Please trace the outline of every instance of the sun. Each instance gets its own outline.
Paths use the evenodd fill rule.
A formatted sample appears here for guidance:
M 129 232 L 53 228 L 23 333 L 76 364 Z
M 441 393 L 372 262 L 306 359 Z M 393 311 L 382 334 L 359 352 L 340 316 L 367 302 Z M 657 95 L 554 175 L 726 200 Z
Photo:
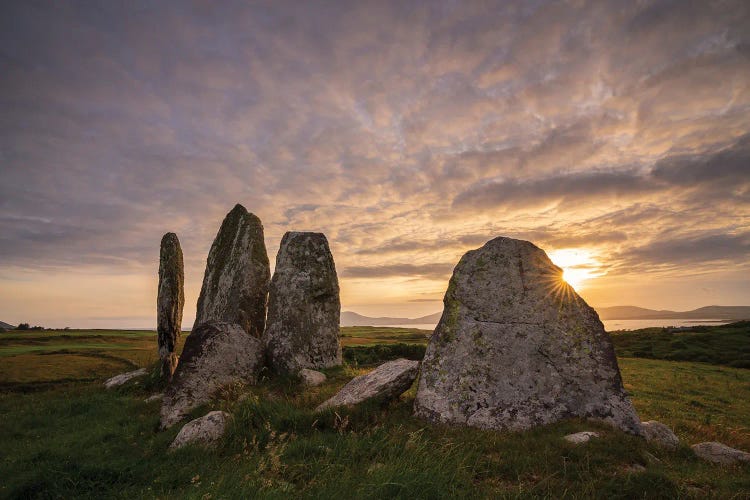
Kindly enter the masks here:
M 600 270 L 601 264 L 590 251 L 583 249 L 562 249 L 553 251 L 548 254 L 552 262 L 563 269 L 563 280 L 569 284 L 575 289 L 578 290 L 584 287 L 585 282 L 591 279 L 601 275 Z

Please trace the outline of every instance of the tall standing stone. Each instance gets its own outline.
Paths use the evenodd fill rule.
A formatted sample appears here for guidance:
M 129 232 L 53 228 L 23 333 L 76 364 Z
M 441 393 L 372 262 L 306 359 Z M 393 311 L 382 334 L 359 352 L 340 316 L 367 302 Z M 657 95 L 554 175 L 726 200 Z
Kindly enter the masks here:
M 487 242 L 482 248 L 466 253 L 456 267 L 444 298 L 444 311 L 427 347 L 415 402 L 415 414 L 432 421 L 493 429 L 521 430 L 571 417 L 599 419 L 630 433 L 640 434 L 640 422 L 624 390 L 612 343 L 596 313 L 562 278 L 562 270 L 553 264 L 542 250 L 529 242 L 500 237 Z
M 161 363 L 161 371 L 163 376 L 171 377 L 177 365 L 178 357 L 176 351 L 176 345 L 180 335 L 184 300 L 184 273 L 183 256 L 178 237 L 173 233 L 166 233 L 162 238 L 160 248 L 159 281 L 157 301 L 157 316 L 158 350 Z
M 194 328 L 209 321 L 219 321 L 237 324 L 254 337 L 260 338 L 264 331 L 270 270 L 264 239 L 263 227 L 259 218 L 245 209 L 242 205 L 237 204 L 226 216 L 209 252 L 203 283 L 198 302 Z
M 318 369 L 341 364 L 341 348 L 339 338 L 340 309 L 339 288 L 334 262 L 325 234 L 309 232 L 287 232 L 283 237 L 277 257 L 275 270 L 269 293 L 268 323 L 264 336 L 268 361 L 274 371 L 282 373 L 295 373 L 302 369 Z

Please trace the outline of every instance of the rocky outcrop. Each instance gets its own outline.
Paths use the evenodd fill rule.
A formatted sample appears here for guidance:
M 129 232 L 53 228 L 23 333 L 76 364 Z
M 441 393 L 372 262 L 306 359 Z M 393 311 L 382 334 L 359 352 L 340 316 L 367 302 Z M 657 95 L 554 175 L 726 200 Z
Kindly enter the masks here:
M 195 408 L 210 401 L 220 389 L 235 383 L 254 384 L 263 363 L 262 345 L 260 340 L 250 335 L 239 325 L 221 322 L 211 322 L 202 324 L 193 330 L 186 340 L 180 361 L 172 379 L 165 392 L 161 408 L 161 428 L 167 428 L 179 421 L 188 413 Z
M 735 449 L 718 442 L 705 442 L 690 446 L 696 455 L 706 461 L 717 464 L 728 465 L 739 463 L 746 463 L 750 462 L 750 453 Z
M 490 429 L 522 430 L 572 417 L 599 419 L 630 433 L 640 434 L 640 422 L 624 390 L 612 343 L 596 313 L 562 279 L 562 270 L 553 264 L 544 252 L 530 242 L 500 237 L 487 242 L 482 248 L 466 253 L 456 267 L 444 298 L 444 311 L 427 347 L 415 402 L 415 414 L 431 421 Z
M 222 411 L 212 411 L 204 416 L 191 421 L 184 425 L 175 438 L 170 447 L 171 451 L 189 444 L 199 444 L 205 447 L 214 447 L 224 434 L 230 415 Z
M 119 386 L 123 385 L 133 379 L 147 375 L 148 372 L 146 368 L 140 368 L 140 369 L 133 371 L 117 375 L 106 380 L 104 383 L 105 388 L 110 389 Z
M 336 395 L 319 405 L 315 411 L 319 411 L 331 407 L 354 405 L 370 399 L 387 400 L 394 399 L 411 387 L 417 375 L 420 362 L 403 359 L 396 360 L 387 362 L 379 366 L 371 372 L 354 378 L 341 389 Z
M 587 442 L 591 439 L 601 437 L 597 432 L 589 431 L 583 431 L 581 432 L 575 433 L 564 436 L 565 440 L 573 444 L 582 444 Z
M 323 384 L 327 379 L 326 375 L 321 372 L 313 370 L 307 369 L 303 369 L 299 371 L 299 376 L 303 384 L 310 387 L 314 387 Z
M 287 232 L 283 237 L 277 257 L 275 271 L 270 285 L 267 328 L 263 336 L 270 368 L 278 373 L 296 373 L 302 368 L 319 369 L 341 364 L 341 349 L 339 338 L 340 303 L 338 281 L 334 263 L 325 234 L 309 232 Z
M 159 279 L 157 302 L 157 317 L 158 351 L 161 363 L 162 376 L 171 377 L 177 365 L 178 357 L 176 351 L 176 347 L 181 331 L 181 325 L 184 302 L 184 279 L 183 256 L 178 237 L 173 233 L 166 233 L 162 238 L 160 248 Z
M 679 439 L 669 427 L 657 421 L 647 421 L 641 423 L 641 432 L 643 436 L 648 442 L 652 442 L 666 448 L 675 449 L 679 446 Z
M 263 228 L 260 219 L 238 204 L 226 216 L 209 252 L 203 283 L 198 302 L 194 328 L 204 323 L 212 321 L 220 321 L 239 325 L 252 336 L 260 338 L 265 326 L 268 287 L 270 275 L 270 267 L 265 245 Z

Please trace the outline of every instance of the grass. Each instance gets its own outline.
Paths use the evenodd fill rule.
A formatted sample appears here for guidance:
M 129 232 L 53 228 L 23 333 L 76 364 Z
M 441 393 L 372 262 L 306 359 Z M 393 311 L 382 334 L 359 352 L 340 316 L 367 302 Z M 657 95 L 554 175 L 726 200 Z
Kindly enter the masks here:
M 676 498 L 750 498 L 750 470 L 749 466 L 719 467 L 697 460 L 686 444 L 715 439 L 735 447 L 750 449 L 750 370 L 696 363 L 632 358 L 619 358 L 624 381 L 642 420 L 656 419 L 672 426 L 684 444 L 677 451 L 668 451 L 592 422 L 570 421 L 521 433 L 504 433 L 430 425 L 411 416 L 415 387 L 395 402 L 315 413 L 312 409 L 353 377 L 385 359 L 410 353 L 417 357 L 426 343 L 408 328 L 399 342 L 397 332 L 378 329 L 342 329 L 346 365 L 327 371 L 328 381 L 318 388 L 303 390 L 293 379 L 265 380 L 255 387 L 231 389 L 215 402 L 194 412 L 196 416 L 215 408 L 232 412 L 232 425 L 217 449 L 209 452 L 191 446 L 171 454 L 165 451 L 179 429 L 157 432 L 159 403 L 143 402 L 154 390 L 153 380 L 110 391 L 101 389 L 102 378 L 150 361 L 142 354 L 155 351 L 155 336 L 128 337 L 126 333 L 107 335 L 100 349 L 74 350 L 69 339 L 58 339 L 67 351 L 29 352 L 0 358 L 0 497 L 11 498 L 290 498 Z M 598 429 L 603 436 L 577 448 L 560 438 L 569 432 Z M 123 344 L 121 337 L 139 347 L 131 350 L 106 349 L 107 342 Z M 358 340 L 379 338 L 384 344 L 362 347 Z M 16 383 L 5 380 L 9 372 L 15 373 Z M 91 341 L 82 333 L 81 343 Z
M 750 368 L 750 320 L 719 326 L 696 326 L 686 330 L 678 330 L 663 328 L 652 328 L 627 332 L 613 332 L 612 337 L 619 356 L 648 358 L 681 361 L 692 361 L 723 365 L 739 368 Z

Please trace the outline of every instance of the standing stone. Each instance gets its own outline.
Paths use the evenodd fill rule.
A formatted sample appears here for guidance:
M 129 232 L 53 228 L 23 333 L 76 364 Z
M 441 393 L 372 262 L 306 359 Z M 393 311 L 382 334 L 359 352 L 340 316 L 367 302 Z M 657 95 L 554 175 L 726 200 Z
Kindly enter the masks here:
M 158 350 L 161 363 L 162 376 L 171 377 L 177 365 L 178 359 L 176 351 L 176 345 L 180 335 L 183 308 L 184 304 L 184 279 L 183 256 L 178 237 L 173 233 L 166 233 L 161 240 L 159 271 L 159 282 L 157 302 L 157 316 Z
M 612 343 L 596 313 L 562 278 L 562 270 L 553 264 L 544 252 L 530 242 L 500 237 L 487 242 L 482 248 L 465 253 L 456 267 L 444 298 L 444 311 L 427 347 L 415 402 L 415 414 L 431 421 L 493 429 L 521 430 L 573 417 L 600 419 L 629 433 L 640 434 L 640 422 L 624 390 Z
M 263 227 L 259 218 L 245 209 L 242 205 L 237 204 L 226 216 L 209 252 L 203 283 L 198 302 L 194 328 L 209 321 L 219 321 L 238 324 L 252 336 L 260 338 L 264 330 L 270 269 L 264 239 Z
M 220 322 L 209 322 L 197 326 L 187 337 L 181 358 L 173 377 L 164 394 L 161 409 L 161 428 L 167 428 L 179 421 L 191 411 L 201 405 L 207 403 L 223 389 L 234 384 L 254 384 L 263 363 L 263 351 L 261 341 L 251 336 L 239 325 Z
M 325 234 L 308 232 L 287 232 L 282 239 L 269 294 L 268 322 L 264 337 L 270 367 L 278 373 L 295 373 L 304 368 L 319 369 L 341 364 L 341 347 L 339 339 L 340 305 L 338 280 L 332 255 Z

